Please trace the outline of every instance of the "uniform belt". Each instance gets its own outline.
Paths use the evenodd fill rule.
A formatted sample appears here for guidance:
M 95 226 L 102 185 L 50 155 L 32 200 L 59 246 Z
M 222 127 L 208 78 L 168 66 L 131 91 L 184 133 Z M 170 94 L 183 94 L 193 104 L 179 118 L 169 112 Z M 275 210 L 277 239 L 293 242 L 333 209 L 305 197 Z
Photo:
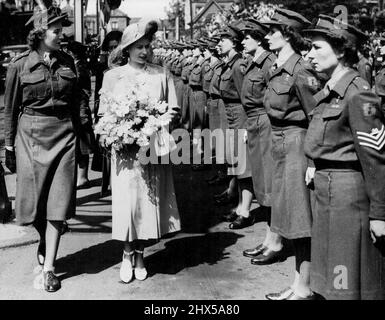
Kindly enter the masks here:
M 233 103 L 241 104 L 241 100 L 239 99 L 223 98 L 224 103 L 228 104 Z
M 34 109 L 26 107 L 23 109 L 23 113 L 33 116 L 54 116 L 59 117 L 68 116 L 72 115 L 69 109 L 64 107 L 60 107 L 54 108 L 56 107 L 50 107 L 38 109 Z
M 324 170 L 331 169 L 347 170 L 362 171 L 362 169 L 359 161 L 341 161 L 321 160 L 314 160 L 314 164 L 316 168 L 316 170 Z
M 251 117 L 251 116 L 255 116 L 262 115 L 267 113 L 265 109 L 263 108 L 245 108 L 245 111 L 247 115 Z
M 278 119 L 270 118 L 270 121 L 273 128 L 280 128 L 291 127 L 295 126 L 296 127 L 305 128 L 305 130 L 308 126 L 308 121 L 306 120 L 293 121 L 293 120 Z
M 221 96 L 217 94 L 210 94 L 210 98 L 213 99 L 221 99 Z

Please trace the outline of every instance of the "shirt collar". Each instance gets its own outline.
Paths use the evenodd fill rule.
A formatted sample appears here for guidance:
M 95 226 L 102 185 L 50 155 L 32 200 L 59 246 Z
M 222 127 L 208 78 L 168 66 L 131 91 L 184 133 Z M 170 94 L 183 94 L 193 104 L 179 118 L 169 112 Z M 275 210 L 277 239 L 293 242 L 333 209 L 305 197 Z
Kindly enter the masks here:
M 232 67 L 232 66 L 237 60 L 241 58 L 241 55 L 238 53 L 236 53 L 236 55 L 235 53 L 227 63 L 228 66 L 231 67 Z
M 258 55 L 253 58 L 253 63 L 254 61 L 257 65 L 261 65 L 270 54 L 271 53 L 267 51 L 265 50 L 261 52 Z
M 297 63 L 301 58 L 300 54 L 294 53 L 284 61 L 283 64 L 281 63 L 281 67 L 287 71 L 290 75 L 293 75 L 294 70 L 295 66 Z M 278 57 L 277 59 L 276 63 L 278 61 Z M 279 65 L 279 63 L 276 64 Z M 281 62 L 283 61 L 279 61 Z
M 340 97 L 344 96 L 348 86 L 358 75 L 358 74 L 355 70 L 348 68 L 342 70 L 336 74 L 325 84 L 325 88 L 326 88 L 331 91 L 332 90 L 337 93 Z
M 44 64 L 44 60 L 43 59 L 39 54 L 37 51 L 31 51 L 31 52 L 28 57 L 27 64 L 26 62 L 26 67 L 31 70 L 38 66 L 38 65 L 43 64 Z
M 47 66 L 49 65 L 44 61 L 43 57 L 40 56 L 38 52 L 34 50 L 29 54 L 28 59 L 26 65 L 26 67 L 30 69 L 31 71 L 37 67 L 38 65 L 43 64 Z M 51 67 L 58 61 L 60 57 L 54 52 L 52 53 L 51 54 L 50 63 Z

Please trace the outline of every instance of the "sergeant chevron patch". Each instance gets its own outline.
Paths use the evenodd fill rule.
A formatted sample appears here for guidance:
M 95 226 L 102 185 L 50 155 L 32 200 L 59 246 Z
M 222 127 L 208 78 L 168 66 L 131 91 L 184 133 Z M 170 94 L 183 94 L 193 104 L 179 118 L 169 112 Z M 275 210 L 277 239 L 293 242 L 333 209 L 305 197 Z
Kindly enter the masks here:
M 378 151 L 382 149 L 385 144 L 385 128 L 383 124 L 380 130 L 376 128 L 372 129 L 371 133 L 361 132 L 362 131 L 357 131 L 357 137 L 361 146 L 364 146 L 372 148 Z

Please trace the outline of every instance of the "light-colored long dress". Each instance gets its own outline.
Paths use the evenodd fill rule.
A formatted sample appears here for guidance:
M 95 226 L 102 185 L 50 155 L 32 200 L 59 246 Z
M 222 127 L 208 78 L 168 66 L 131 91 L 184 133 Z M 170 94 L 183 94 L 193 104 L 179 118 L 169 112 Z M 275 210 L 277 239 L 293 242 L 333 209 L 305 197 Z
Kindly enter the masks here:
M 153 239 L 159 239 L 162 235 L 180 230 L 180 219 L 176 199 L 171 165 L 153 164 L 143 165 L 136 160 L 133 153 L 122 156 L 112 151 L 111 162 L 112 213 L 112 238 L 117 240 L 126 241 Z M 127 79 L 138 78 L 143 87 L 151 97 L 159 99 L 167 99 L 170 106 L 177 106 L 177 99 L 172 78 L 167 75 L 162 68 L 152 65 L 148 65 L 142 70 L 135 69 L 128 64 L 114 69 L 107 72 L 104 77 L 102 91 L 111 92 L 114 96 L 118 96 L 126 92 L 125 87 Z M 100 105 L 99 113 L 103 113 L 107 106 Z

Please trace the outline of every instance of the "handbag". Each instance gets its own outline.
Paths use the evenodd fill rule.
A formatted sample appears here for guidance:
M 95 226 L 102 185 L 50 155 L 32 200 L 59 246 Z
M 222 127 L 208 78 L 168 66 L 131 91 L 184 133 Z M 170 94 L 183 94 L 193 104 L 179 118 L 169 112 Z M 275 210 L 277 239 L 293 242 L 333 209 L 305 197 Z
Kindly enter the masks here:
M 160 130 L 156 132 L 155 137 L 154 144 L 156 155 L 161 157 L 170 153 L 176 149 L 177 148 L 176 143 L 173 137 L 168 131 L 165 127 L 161 127 L 161 129 Z

